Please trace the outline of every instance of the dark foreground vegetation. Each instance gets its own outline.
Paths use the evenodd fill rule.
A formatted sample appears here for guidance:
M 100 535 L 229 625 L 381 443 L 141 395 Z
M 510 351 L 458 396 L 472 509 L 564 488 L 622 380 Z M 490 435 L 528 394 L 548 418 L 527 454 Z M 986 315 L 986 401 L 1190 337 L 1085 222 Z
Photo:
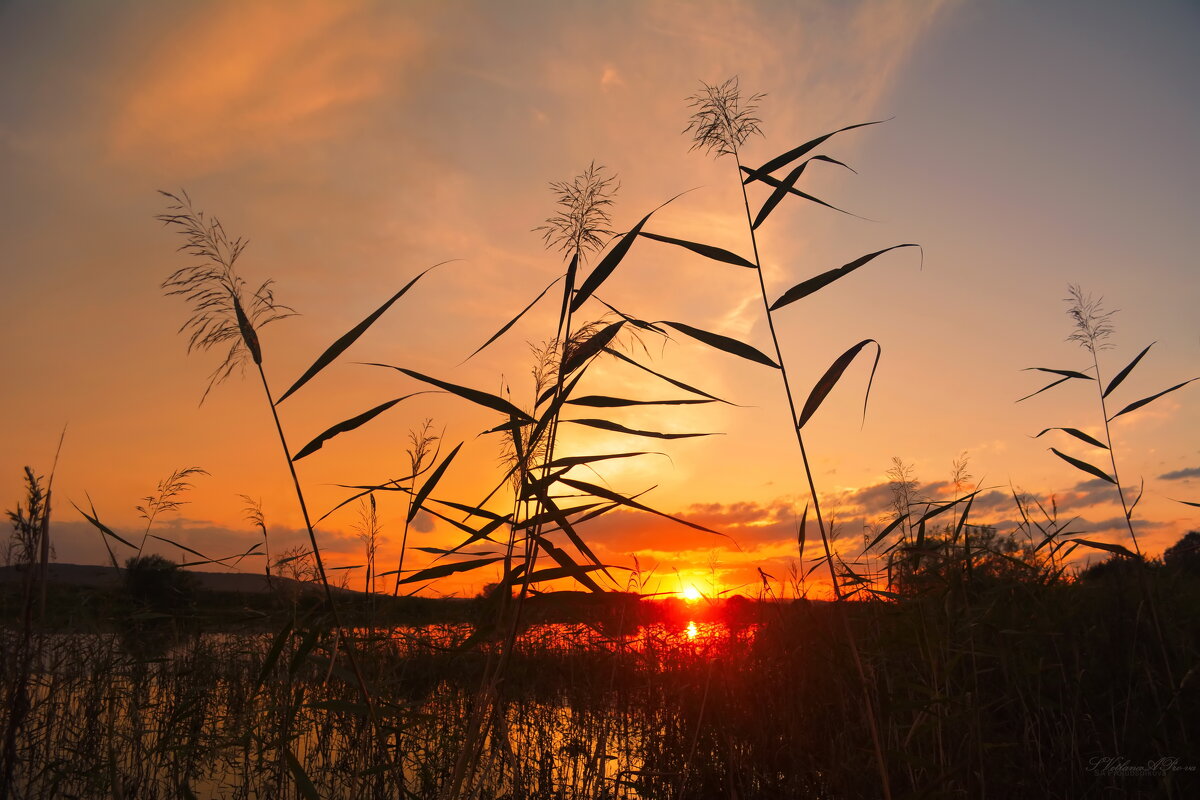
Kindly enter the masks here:
M 1075 579 L 1049 579 L 1045 573 L 949 580 L 936 569 L 919 592 L 891 602 L 830 603 L 787 601 L 581 603 L 573 596 L 535 615 L 577 622 L 534 622 L 520 634 L 504 675 L 489 737 L 475 767 L 471 796 L 488 798 L 877 797 L 870 727 L 843 625 L 853 630 L 866 671 L 894 797 L 1187 797 L 1198 784 L 1195 742 L 1200 735 L 1200 693 L 1190 677 L 1171 693 L 1164 675 L 1192 676 L 1200 659 L 1200 572 L 1194 555 L 1164 563 L 1107 562 Z M 460 754 L 476 689 L 499 648 L 495 636 L 478 636 L 480 621 L 352 630 L 359 665 L 374 693 L 376 723 L 356 696 L 356 679 L 337 658 L 320 607 L 269 611 L 275 635 L 259 620 L 239 629 L 223 614 L 222 633 L 196 622 L 198 610 L 150 617 L 130 598 L 108 609 L 126 616 L 109 620 L 112 632 L 46 631 L 32 637 L 27 709 L 11 751 L 13 797 L 439 797 Z M 3 693 L 11 699 L 22 667 L 20 632 L 11 617 L 3 632 Z M 480 612 L 479 601 L 455 606 L 464 619 Z M 1147 599 L 1157 604 L 1159 632 L 1148 621 Z M 96 593 L 92 601 L 104 605 L 118 595 Z M 11 725 L 13 704 L 0 717 Z

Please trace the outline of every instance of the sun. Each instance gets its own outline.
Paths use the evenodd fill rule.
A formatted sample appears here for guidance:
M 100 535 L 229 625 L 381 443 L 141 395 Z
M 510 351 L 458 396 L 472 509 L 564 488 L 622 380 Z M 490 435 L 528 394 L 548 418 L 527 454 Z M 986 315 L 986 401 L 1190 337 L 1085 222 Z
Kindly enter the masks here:
M 694 603 L 698 601 L 702 598 L 701 592 L 694 586 L 689 584 L 684 587 L 681 593 L 683 599 L 689 603 Z

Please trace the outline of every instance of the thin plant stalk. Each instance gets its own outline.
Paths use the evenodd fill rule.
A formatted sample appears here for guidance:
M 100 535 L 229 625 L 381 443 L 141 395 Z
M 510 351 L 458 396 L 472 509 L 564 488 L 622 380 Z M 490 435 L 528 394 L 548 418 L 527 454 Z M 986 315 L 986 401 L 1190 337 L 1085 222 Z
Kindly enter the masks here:
M 732 155 L 741 192 L 753 253 L 753 262 L 766 318 L 789 409 L 789 417 L 799 450 L 824 550 L 832 587 L 863 691 L 863 702 L 868 719 L 874 753 L 884 797 L 890 800 L 891 795 L 889 778 L 867 675 L 845 611 L 840 602 L 843 598 L 835 568 L 829 540 L 829 535 L 799 421 L 799 416 L 767 295 L 753 218 L 750 209 L 745 183 L 741 180 L 742 168 L 739 155 L 740 146 L 751 135 L 759 132 L 758 119 L 752 116 L 753 106 L 759 96 L 752 97 L 748 108 L 738 110 L 739 94 L 736 78 L 719 87 L 706 87 L 708 97 L 698 96 L 695 103 L 701 107 L 689 128 L 696 131 L 695 147 L 704 147 L 721 155 Z

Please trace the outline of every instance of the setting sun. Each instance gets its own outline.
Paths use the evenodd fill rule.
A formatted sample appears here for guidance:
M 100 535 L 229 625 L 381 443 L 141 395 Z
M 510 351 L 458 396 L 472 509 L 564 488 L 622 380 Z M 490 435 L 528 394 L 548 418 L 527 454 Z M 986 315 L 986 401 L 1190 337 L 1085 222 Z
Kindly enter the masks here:
M 689 603 L 694 603 L 700 600 L 703 596 L 701 592 L 694 586 L 689 584 L 685 586 L 681 592 L 681 596 Z

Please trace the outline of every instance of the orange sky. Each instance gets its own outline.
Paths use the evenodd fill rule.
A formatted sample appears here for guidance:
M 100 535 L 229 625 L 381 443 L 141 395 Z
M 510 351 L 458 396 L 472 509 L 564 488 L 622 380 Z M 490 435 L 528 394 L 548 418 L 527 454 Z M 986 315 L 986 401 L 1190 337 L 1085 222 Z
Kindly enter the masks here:
M 1188 3 L 1062 3 L 1049 10 L 1003 3 L 881 2 L 515 4 L 331 2 L 59 5 L 18 1 L 0 8 L 0 251 L 0 320 L 8 377 L 0 404 L 0 473 L 12 508 L 25 463 L 48 472 L 61 426 L 69 426 L 55 481 L 58 560 L 100 562 L 105 552 L 70 504 L 92 500 L 105 522 L 124 534 L 141 535 L 135 507 L 171 469 L 195 465 L 209 471 L 158 533 L 222 556 L 254 543 L 239 494 L 261 498 L 276 551 L 301 540 L 299 515 L 258 384 L 234 377 L 197 408 L 214 355 L 185 355 L 184 305 L 157 287 L 182 261 L 175 235 L 152 220 L 165 206 L 155 190 L 180 188 L 250 243 L 241 265 L 251 283 L 274 277 L 279 299 L 302 313 L 262 332 L 268 375 L 279 393 L 332 341 L 425 267 L 448 258 L 333 366 L 280 407 L 294 449 L 331 424 L 420 387 L 400 374 L 355 362 L 391 363 L 490 391 L 527 385 L 528 345 L 552 336 L 555 310 L 548 303 L 478 358 L 460 363 L 563 268 L 532 230 L 553 211 L 548 181 L 568 179 L 595 160 L 620 176 L 613 226 L 623 231 L 670 196 L 693 190 L 658 213 L 646 229 L 750 253 L 731 165 L 688 150 L 686 97 L 735 73 L 749 92 L 761 91 L 764 137 L 747 144 L 747 160 L 758 163 L 815 136 L 853 122 L 894 117 L 888 124 L 844 134 L 824 149 L 859 172 L 815 168 L 805 188 L 866 220 L 795 202 L 781 205 L 759 235 L 769 293 L 886 245 L 921 242 L 925 259 L 901 250 L 777 316 L 786 357 L 802 395 L 840 352 L 868 336 L 884 346 L 867 420 L 860 424 L 865 365 L 855 365 L 806 431 L 818 485 L 838 525 L 837 549 L 852 556 L 887 507 L 886 472 L 894 455 L 912 463 L 931 496 L 944 492 L 952 459 L 966 451 L 974 479 L 996 490 L 974 509 L 976 521 L 1011 526 L 1010 484 L 1048 497 L 1094 538 L 1122 541 L 1114 499 L 1048 451 L 1050 445 L 1098 463 L 1101 453 L 1071 439 L 1029 438 L 1047 426 L 1102 427 L 1091 387 L 1067 385 L 1018 405 L 1012 402 L 1042 385 L 1024 367 L 1084 368 L 1087 356 L 1066 339 L 1066 285 L 1079 282 L 1119 310 L 1108 375 L 1152 341 L 1159 342 L 1115 397 L 1125 403 L 1200 374 L 1194 239 L 1200 118 L 1194 94 L 1200 14 Z M 781 578 L 796 555 L 795 521 L 808 500 L 776 373 L 679 339 L 648 343 L 654 367 L 740 405 L 656 407 L 613 414 L 629 426 L 720 435 L 662 443 L 571 426 L 562 447 L 572 453 L 651 449 L 665 454 L 609 463 L 600 472 L 608 483 L 655 506 L 725 532 L 737 543 L 634 513 L 611 513 L 586 530 L 603 560 L 655 570 L 647 589 L 678 590 L 681 580 L 753 592 L 757 566 Z M 319 514 L 346 496 L 335 484 L 366 484 L 402 474 L 407 430 L 433 416 L 448 446 L 465 442 L 439 496 L 479 500 L 498 478 L 496 444 L 475 435 L 498 420 L 444 395 L 421 395 L 299 463 L 300 476 Z M 752 274 L 641 240 L 602 291 L 605 300 L 644 319 L 679 320 L 770 348 Z M 1156 554 L 1200 521 L 1174 499 L 1200 500 L 1199 388 L 1188 387 L 1113 423 L 1124 484 L 1147 483 L 1139 510 L 1146 549 Z M 359 563 L 355 511 L 347 509 L 319 526 L 331 563 Z M 672 396 L 670 388 L 607 364 L 589 378 L 610 394 Z M 382 564 L 395 561 L 404 507 L 384 497 Z M 447 546 L 455 532 L 419 518 L 416 545 Z M 434 589 L 471 594 L 496 574 L 485 569 Z

